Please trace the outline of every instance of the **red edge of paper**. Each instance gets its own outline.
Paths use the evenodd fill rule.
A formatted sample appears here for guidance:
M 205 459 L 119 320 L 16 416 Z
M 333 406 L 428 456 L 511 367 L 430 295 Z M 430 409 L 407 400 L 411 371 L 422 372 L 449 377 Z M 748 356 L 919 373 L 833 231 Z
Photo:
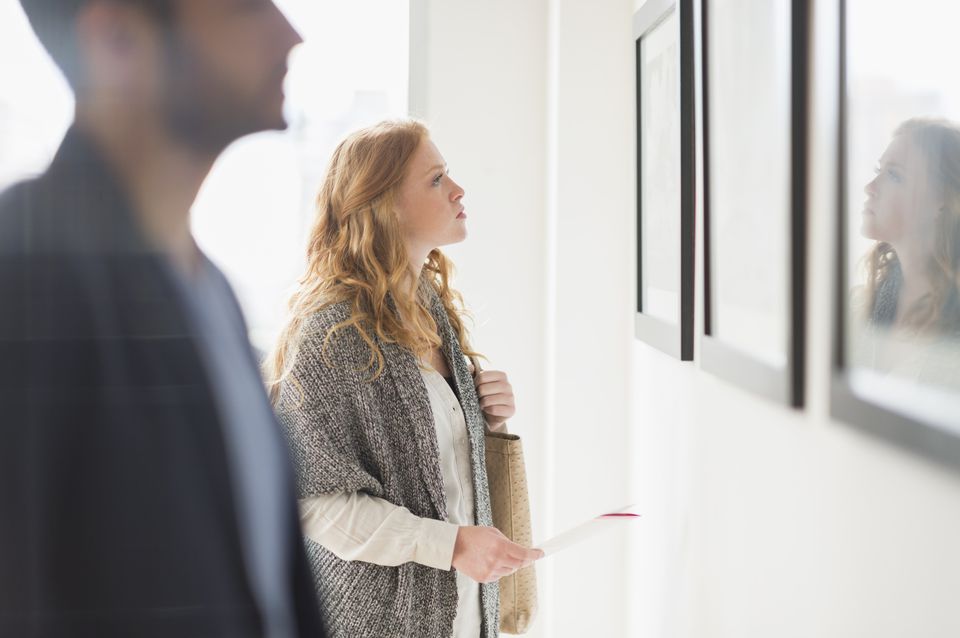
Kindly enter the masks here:
M 641 516 L 639 514 L 629 513 L 610 513 L 599 516 L 598 518 L 626 517 L 631 518 L 637 518 Z

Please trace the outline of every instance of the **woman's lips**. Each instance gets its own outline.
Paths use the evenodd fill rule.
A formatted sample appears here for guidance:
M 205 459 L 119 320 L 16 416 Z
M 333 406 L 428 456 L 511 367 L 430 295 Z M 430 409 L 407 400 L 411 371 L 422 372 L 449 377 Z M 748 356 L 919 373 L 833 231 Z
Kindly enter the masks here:
M 466 219 L 467 217 L 465 211 L 460 211 L 456 218 L 459 219 Z

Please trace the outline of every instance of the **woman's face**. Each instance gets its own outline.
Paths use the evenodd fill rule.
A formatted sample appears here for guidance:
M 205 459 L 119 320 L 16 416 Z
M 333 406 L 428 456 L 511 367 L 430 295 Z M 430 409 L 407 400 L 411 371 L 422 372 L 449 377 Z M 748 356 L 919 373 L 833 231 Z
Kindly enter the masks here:
M 867 196 L 864 206 L 861 231 L 864 237 L 897 245 L 908 243 L 924 249 L 931 249 L 937 216 L 942 204 L 936 191 L 926 159 L 908 135 L 897 135 L 880 158 L 875 177 L 864 189 Z
M 420 143 L 411 160 L 399 190 L 397 208 L 402 233 L 409 249 L 426 253 L 437 247 L 463 241 L 466 237 L 466 216 L 462 202 L 464 191 L 449 175 L 443 157 L 430 139 L 425 137 Z

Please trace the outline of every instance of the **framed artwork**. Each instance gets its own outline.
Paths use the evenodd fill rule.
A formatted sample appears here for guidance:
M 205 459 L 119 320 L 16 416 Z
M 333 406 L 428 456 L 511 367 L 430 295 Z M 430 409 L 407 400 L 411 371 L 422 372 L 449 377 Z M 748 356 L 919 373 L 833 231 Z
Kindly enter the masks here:
M 704 248 L 704 332 L 701 339 L 701 367 L 744 388 L 787 405 L 802 406 L 804 398 L 806 199 L 807 63 L 808 3 L 800 0 L 702 0 L 702 16 Z
M 692 0 L 649 0 L 634 14 L 633 23 L 636 51 L 637 185 L 637 286 L 635 328 L 638 338 L 671 355 L 685 361 L 693 359 L 695 171 L 694 37 Z
M 925 17 L 923 21 L 903 21 L 903 5 L 893 0 L 844 0 L 839 3 L 838 25 L 839 49 L 838 126 L 834 344 L 830 411 L 835 417 L 960 470 L 960 86 L 943 78 L 952 77 L 949 58 L 942 56 L 942 42 L 952 41 L 951 21 L 960 18 L 960 7 L 934 0 L 916 0 L 909 10 Z M 890 46 L 890 34 L 894 32 L 895 48 Z

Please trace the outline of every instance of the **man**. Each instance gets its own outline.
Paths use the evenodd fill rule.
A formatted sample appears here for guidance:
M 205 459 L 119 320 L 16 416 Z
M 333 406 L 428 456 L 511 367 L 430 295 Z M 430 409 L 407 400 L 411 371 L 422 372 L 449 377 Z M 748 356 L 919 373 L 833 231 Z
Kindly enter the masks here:
M 46 174 L 0 195 L 0 637 L 322 637 L 298 525 L 291 477 L 283 442 L 261 384 L 237 304 L 223 277 L 201 253 L 190 235 L 189 208 L 218 154 L 235 138 L 258 131 L 283 128 L 282 89 L 288 52 L 300 39 L 270 0 L 21 0 L 35 31 L 66 75 L 76 94 L 76 120 Z

